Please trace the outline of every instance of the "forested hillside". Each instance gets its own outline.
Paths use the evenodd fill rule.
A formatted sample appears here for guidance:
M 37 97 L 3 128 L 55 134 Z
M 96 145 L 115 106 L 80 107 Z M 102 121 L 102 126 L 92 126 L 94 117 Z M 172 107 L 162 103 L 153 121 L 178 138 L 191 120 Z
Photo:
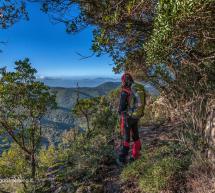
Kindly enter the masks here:
M 56 109 L 52 109 L 50 112 L 45 115 L 42 121 L 42 125 L 44 128 L 44 133 L 43 131 L 44 136 L 51 144 L 55 144 L 59 143 L 62 134 L 70 129 L 74 128 L 76 125 L 75 119 L 73 113 L 72 114 L 72 109 L 77 102 L 77 97 L 79 97 L 79 99 L 92 98 L 106 95 L 107 94 L 112 90 L 118 87 L 119 87 L 119 83 L 115 82 L 106 82 L 96 87 L 90 88 L 85 87 L 75 88 L 51 88 L 50 91 L 51 92 L 56 94 L 56 99 L 57 107 Z
M 96 87 L 90 88 L 86 87 L 72 88 L 62 88 L 58 87 L 54 88 L 52 86 L 51 91 L 52 92 L 56 92 L 56 99 L 59 107 L 62 108 L 71 109 L 74 105 L 76 102 L 78 94 L 80 98 L 92 98 L 94 97 L 106 95 L 108 93 L 112 90 L 119 86 L 121 84 L 118 82 L 106 82 Z
M 56 94 L 56 104 L 57 104 L 56 108 L 50 111 L 43 117 L 42 122 L 42 127 L 44 128 L 43 132 L 43 136 L 42 143 L 47 146 L 48 144 L 52 144 L 54 145 L 59 143 L 61 139 L 61 135 L 67 131 L 75 127 L 75 120 L 74 115 L 72 112 L 73 107 L 74 107 L 77 102 L 77 96 L 81 99 L 88 98 L 92 98 L 106 95 L 107 94 L 112 90 L 113 90 L 118 87 L 119 87 L 119 83 L 115 82 L 106 82 L 94 88 L 95 87 L 89 88 L 85 87 L 77 88 L 50 88 L 50 92 Z M 8 149 L 9 147 L 9 143 L 3 136 L 0 140 L 1 148 L 0 146 L 0 151 L 1 153 L 3 149 Z
M 215 187 L 215 49 L 215 0 L 209 0 L 106 0 L 102 1 L 98 0 L 35 0 L 30 3 L 40 3 L 43 12 L 49 15 L 50 19 L 65 24 L 66 32 L 71 35 L 80 32 L 89 26 L 93 26 L 93 33 L 92 50 L 98 57 L 105 53 L 111 56 L 115 65 L 113 69 L 116 73 L 129 72 L 133 75 L 136 81 L 148 83 L 158 90 L 156 95 L 147 94 L 145 112 L 139 123 L 140 139 L 143 145 L 140 159 L 134 161 L 123 166 L 119 166 L 116 162 L 121 142 L 119 127 L 120 123 L 118 111 L 120 89 L 113 89 L 112 84 L 107 84 L 94 88 L 80 88 L 78 93 L 73 89 L 53 88 L 52 91 L 57 91 L 56 95 L 46 86 L 36 80 L 36 69 L 32 68 L 29 59 L 17 61 L 14 71 L 1 70 L 0 85 L 0 135 L 6 141 L 10 138 L 12 143 L 10 148 L 2 153 L 0 160 L 0 179 L 9 179 L 13 177 L 18 177 L 22 180 L 13 184 L 10 180 L 5 183 L 0 183 L 0 191 L 6 192 L 71 193 L 176 193 L 215 193 Z M 61 110 L 72 111 L 76 125 L 61 136 L 61 142 L 55 146 L 51 145 L 44 149 L 41 144 L 43 128 L 42 121 L 47 114 L 57 107 L 57 102 Z M 0 28 L 7 28 L 22 19 L 29 19 L 25 6 L 26 1 L 19 2 L 11 0 L 0 2 Z M 78 9 L 78 15 L 73 14 L 74 9 Z M 58 118 L 62 120 L 67 116 L 64 114 Z

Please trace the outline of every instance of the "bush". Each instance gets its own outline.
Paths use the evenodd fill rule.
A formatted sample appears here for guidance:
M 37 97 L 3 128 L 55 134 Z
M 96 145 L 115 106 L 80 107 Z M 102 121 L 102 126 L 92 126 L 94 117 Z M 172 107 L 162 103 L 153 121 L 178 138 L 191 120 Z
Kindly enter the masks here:
M 30 163 L 26 158 L 26 154 L 14 143 L 12 143 L 9 149 L 9 150 L 3 152 L 1 156 L 0 157 L 0 177 L 4 177 L 4 178 L 16 176 L 23 177 L 29 177 L 30 175 Z
M 181 175 L 181 171 L 186 170 L 190 164 L 191 157 L 191 153 L 183 146 L 179 145 L 175 143 L 167 143 L 169 144 L 163 145 L 155 150 L 150 149 L 146 149 L 143 157 L 139 160 L 127 166 L 123 171 L 121 175 L 121 179 L 125 182 L 132 181 L 137 181 L 140 190 L 144 192 L 157 193 L 165 189 L 171 189 L 174 185 L 171 183 L 174 181 L 181 180 L 182 176 Z
M 39 160 L 40 176 L 47 178 L 46 182 L 40 184 L 36 187 L 38 192 L 53 191 L 58 190 L 62 192 L 75 192 L 76 190 L 81 191 L 86 189 L 86 187 L 91 189 L 95 192 L 101 189 L 102 180 L 105 174 L 103 170 L 106 164 L 112 163 L 114 157 L 113 144 L 109 142 L 112 140 L 113 134 L 117 121 L 117 116 L 113 110 L 109 101 L 105 97 L 99 98 L 97 106 L 94 108 L 98 109 L 91 117 L 89 124 L 90 127 L 85 130 L 81 131 L 75 133 L 75 138 L 72 133 L 71 140 L 65 140 L 57 147 L 50 146 L 49 148 L 40 150 L 39 155 Z M 71 131 L 69 131 L 68 135 L 71 135 Z

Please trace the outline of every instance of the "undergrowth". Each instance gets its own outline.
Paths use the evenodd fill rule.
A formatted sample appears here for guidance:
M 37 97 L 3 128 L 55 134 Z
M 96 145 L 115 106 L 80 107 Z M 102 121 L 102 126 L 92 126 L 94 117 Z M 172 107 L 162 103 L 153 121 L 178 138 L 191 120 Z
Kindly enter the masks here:
M 181 181 L 180 183 L 183 183 L 183 171 L 187 170 L 191 162 L 191 158 L 192 154 L 188 149 L 186 149 L 184 145 L 181 145 L 175 142 L 172 142 L 161 145 L 159 148 L 153 149 L 149 148 L 144 150 L 143 155 L 141 159 L 127 166 L 123 171 L 121 175 L 121 179 L 125 182 L 134 181 L 138 182 L 139 189 L 143 192 L 153 193 L 157 193 L 163 190 L 176 188 L 174 183 Z

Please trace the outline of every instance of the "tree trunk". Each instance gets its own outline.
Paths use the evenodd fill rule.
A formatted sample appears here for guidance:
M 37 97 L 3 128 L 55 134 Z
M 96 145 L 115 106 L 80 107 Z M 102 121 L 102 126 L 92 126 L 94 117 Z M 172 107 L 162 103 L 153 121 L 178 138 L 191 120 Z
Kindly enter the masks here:
M 34 181 L 35 179 L 36 170 L 35 155 L 35 128 L 37 127 L 33 127 L 32 132 L 32 144 L 31 159 L 31 171 L 32 169 L 31 173 L 32 171 L 32 177 Z
M 35 154 L 36 153 L 32 152 L 31 157 L 31 173 L 33 180 L 35 179 L 36 171 L 36 165 L 35 158 Z
M 89 120 L 88 114 L 87 116 L 86 114 L 87 127 L 87 133 L 90 131 Z
M 211 159 L 215 167 L 215 107 L 212 107 L 208 117 L 207 119 L 207 123 L 205 131 L 205 136 L 210 147 L 208 153 L 208 158 Z

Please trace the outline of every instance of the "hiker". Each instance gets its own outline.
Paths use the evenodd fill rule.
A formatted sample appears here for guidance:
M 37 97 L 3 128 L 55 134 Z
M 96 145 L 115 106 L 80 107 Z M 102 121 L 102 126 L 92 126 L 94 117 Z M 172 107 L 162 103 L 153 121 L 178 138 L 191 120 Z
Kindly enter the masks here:
M 121 130 L 121 135 L 123 138 L 119 155 L 118 160 L 119 163 L 122 164 L 126 163 L 127 157 L 129 153 L 130 139 L 131 135 L 132 136 L 133 142 L 132 150 L 132 154 L 129 161 L 133 161 L 139 158 L 140 157 L 141 143 L 140 139 L 139 138 L 138 123 L 139 119 L 143 116 L 144 112 L 145 102 L 145 92 L 143 84 L 135 83 L 130 73 L 124 73 L 121 79 L 122 83 L 122 87 L 120 97 L 119 109 L 118 110 L 120 114 Z

